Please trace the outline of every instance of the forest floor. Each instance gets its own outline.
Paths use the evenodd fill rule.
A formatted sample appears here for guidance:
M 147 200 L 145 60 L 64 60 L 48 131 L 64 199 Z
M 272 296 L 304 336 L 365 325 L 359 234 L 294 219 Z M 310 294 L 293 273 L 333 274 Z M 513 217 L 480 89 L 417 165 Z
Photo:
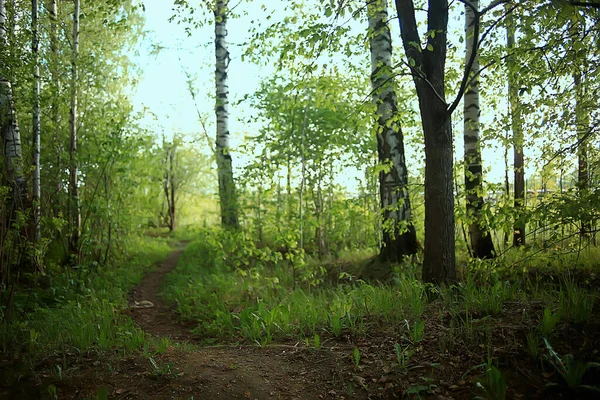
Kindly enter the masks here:
M 62 379 L 55 379 L 50 372 L 38 368 L 37 384 L 27 381 L 7 392 L 0 392 L 0 398 L 12 399 L 39 398 L 51 398 L 55 395 L 46 389 L 50 387 L 56 388 L 57 399 L 249 399 L 310 399 L 337 398 L 344 388 L 340 375 L 338 355 L 330 351 L 313 352 L 303 346 L 285 345 L 275 345 L 264 348 L 256 346 L 199 346 L 188 328 L 177 321 L 173 308 L 162 300 L 159 294 L 165 275 L 174 269 L 183 250 L 179 249 L 174 252 L 152 272 L 148 273 L 130 295 L 130 308 L 126 311 L 143 330 L 166 345 L 160 352 L 121 357 L 117 355 L 89 354 L 82 356 L 73 356 L 68 360 L 48 360 L 46 364 L 51 364 L 55 361 L 68 365 L 68 369 L 62 371 Z
M 36 377 L 9 392 L 0 393 L 0 398 L 119 399 L 379 399 L 395 398 L 471 399 L 478 395 L 494 398 L 491 392 L 486 396 L 478 386 L 478 382 L 485 382 L 486 358 L 491 357 L 498 361 L 508 385 L 507 398 L 593 398 L 571 392 L 569 396 L 544 394 L 544 383 L 557 379 L 556 372 L 547 368 L 541 375 L 535 362 L 528 357 L 524 342 L 525 336 L 532 328 L 522 321 L 525 314 L 542 314 L 542 304 L 506 303 L 501 314 L 493 317 L 466 316 L 467 329 L 455 329 L 446 314 L 433 307 L 427 308 L 423 314 L 426 336 L 409 354 L 394 353 L 395 346 L 407 339 L 396 334 L 393 329 L 365 321 L 368 326 L 377 326 L 361 339 L 347 335 L 338 339 L 325 337 L 318 346 L 302 342 L 281 342 L 263 347 L 237 344 L 206 347 L 201 339 L 192 332 L 192 326 L 183 324 L 171 304 L 167 304 L 160 295 L 166 276 L 174 269 L 183 251 L 181 247 L 171 253 L 167 259 L 146 275 L 130 294 L 128 310 L 122 311 L 130 316 L 145 333 L 152 336 L 151 345 L 136 353 L 109 353 L 73 354 L 62 359 L 48 360 L 36 369 Z M 558 353 L 591 354 L 596 358 L 600 344 L 600 318 L 594 318 L 584 331 L 568 324 L 555 333 Z M 63 365 L 57 378 L 54 365 Z

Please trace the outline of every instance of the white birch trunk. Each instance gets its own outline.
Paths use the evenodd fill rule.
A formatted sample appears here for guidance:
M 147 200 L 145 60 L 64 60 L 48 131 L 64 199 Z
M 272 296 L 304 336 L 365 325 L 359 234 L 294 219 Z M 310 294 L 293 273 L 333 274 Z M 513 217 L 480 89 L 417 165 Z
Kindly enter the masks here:
M 32 53 L 34 65 L 33 73 L 34 81 L 33 106 L 33 116 L 32 127 L 33 143 L 32 158 L 34 170 L 33 173 L 33 189 L 32 193 L 33 203 L 33 211 L 34 235 L 36 242 L 41 239 L 40 219 L 41 215 L 40 201 L 41 197 L 40 166 L 40 80 L 39 57 L 38 14 L 38 0 L 32 0 Z
M 56 181 L 55 186 L 55 192 L 52 200 L 53 213 L 56 218 L 60 215 L 60 211 L 59 196 L 63 189 L 62 154 L 63 148 L 61 138 L 60 119 L 60 86 L 58 44 L 58 0 L 50 0 L 49 9 L 49 15 L 51 23 L 50 32 L 51 64 L 50 68 L 52 87 L 52 97 L 51 112 L 54 130 L 53 134 L 54 136 L 53 140 L 56 157 L 54 169 L 54 173 Z
M 490 258 L 494 256 L 494 248 L 491 236 L 486 228 L 487 224 L 483 219 L 484 217 L 482 212 L 483 204 L 482 161 L 480 143 L 480 122 L 479 79 L 478 75 L 479 69 L 479 56 L 475 52 L 471 69 L 468 73 L 472 80 L 464 95 L 464 152 L 465 174 L 466 204 L 467 214 L 470 218 L 469 227 L 469 237 L 473 256 L 479 258 Z M 465 4 L 465 33 L 466 53 L 465 62 L 469 63 L 473 55 L 473 48 L 476 43 L 475 30 L 478 20 L 473 9 Z M 475 9 L 479 9 L 479 0 L 471 0 L 470 3 Z
M 227 28 L 228 0 L 216 0 L 214 11 L 215 23 L 215 47 L 216 67 L 215 72 L 216 94 L 216 102 L 215 109 L 217 122 L 216 143 L 216 155 L 218 172 L 219 190 L 222 226 L 236 230 L 239 226 L 237 210 L 237 200 L 232 168 L 232 161 L 229 149 L 229 140 L 230 134 L 228 124 L 228 114 L 229 108 L 228 67 L 230 60 L 227 44 Z
M 78 73 L 77 66 L 79 46 L 79 28 L 80 0 L 74 0 L 73 27 L 71 73 L 71 96 L 70 119 L 70 140 L 69 159 L 70 163 L 69 172 L 69 194 L 70 199 L 69 206 L 71 235 L 70 242 L 70 252 L 78 258 L 79 252 L 79 242 L 81 231 L 81 223 L 78 184 L 77 144 L 77 108 L 78 104 L 77 89 Z
M 380 253 L 382 259 L 388 261 L 400 261 L 403 256 L 417 253 L 417 241 L 414 227 L 411 222 L 411 211 L 408 188 L 408 175 L 405 163 L 403 136 L 397 114 L 397 99 L 394 86 L 394 78 L 392 68 L 392 46 L 390 30 L 388 24 L 387 0 L 367 0 L 367 4 L 369 19 L 369 32 L 371 56 L 371 82 L 373 90 L 373 101 L 377 108 L 377 121 L 376 125 L 379 161 L 380 164 L 390 164 L 391 168 L 387 172 L 383 171 L 379 173 L 380 193 L 380 204 L 383 211 L 383 243 Z
M 26 181 L 24 177 L 20 133 L 15 109 L 11 84 L 8 77 L 0 76 L 0 127 L 3 143 L 4 154 L 7 165 L 8 178 L 13 186 L 13 199 L 16 210 L 22 210 L 26 209 L 27 191 Z M 6 0 L 0 0 L 0 51 L 7 55 L 7 25 Z

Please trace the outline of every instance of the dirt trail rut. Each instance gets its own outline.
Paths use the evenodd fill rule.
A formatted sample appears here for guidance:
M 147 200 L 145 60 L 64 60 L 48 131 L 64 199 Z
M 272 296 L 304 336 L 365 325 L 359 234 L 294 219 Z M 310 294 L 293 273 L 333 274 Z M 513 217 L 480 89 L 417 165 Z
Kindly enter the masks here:
M 263 348 L 248 346 L 202 347 L 195 344 L 197 339 L 192 334 L 189 328 L 179 324 L 172 306 L 164 302 L 159 295 L 166 275 L 174 269 L 183 251 L 183 247 L 175 251 L 153 271 L 147 274 L 132 292 L 129 299 L 131 305 L 153 303 L 153 308 L 131 308 L 129 312 L 134 321 L 146 332 L 157 337 L 168 337 L 173 341 L 192 343 L 192 350 L 172 347 L 162 354 L 149 357 L 140 356 L 119 360 L 116 365 L 110 365 L 110 374 L 100 368 L 92 368 L 72 380 L 71 384 L 64 398 L 79 398 L 83 394 L 89 395 L 100 388 L 106 388 L 110 399 L 299 399 L 311 399 L 344 398 L 344 387 L 338 372 L 338 357 L 333 353 L 324 351 L 316 352 L 293 346 L 275 346 Z
M 170 254 L 164 262 L 163 262 L 154 270 L 145 275 L 141 282 L 135 287 L 131 294 L 129 299 L 130 307 L 130 314 L 132 318 L 145 332 L 157 337 L 168 337 L 171 339 L 179 341 L 193 341 L 194 339 L 190 332 L 176 321 L 172 306 L 165 303 L 159 295 L 166 275 L 174 269 L 183 251 L 183 243 L 179 249 Z M 145 307 L 146 302 L 152 303 L 152 307 Z

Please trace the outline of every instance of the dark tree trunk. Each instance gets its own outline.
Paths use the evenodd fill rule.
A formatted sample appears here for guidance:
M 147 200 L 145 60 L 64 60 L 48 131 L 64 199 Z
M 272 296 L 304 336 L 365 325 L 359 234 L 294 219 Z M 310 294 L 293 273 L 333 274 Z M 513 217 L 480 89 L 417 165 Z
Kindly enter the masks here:
M 408 62 L 412 67 L 412 73 L 418 96 L 425 141 L 425 236 L 423 270 L 423 281 L 442 285 L 456 280 L 454 205 L 453 176 L 453 147 L 451 123 L 451 116 L 445 98 L 445 69 L 448 14 L 448 4 L 446 0 L 429 0 L 428 19 L 428 31 L 436 34 L 428 36 L 426 49 L 420 48 L 421 41 L 417 28 L 414 5 L 412 0 L 395 0 L 400 24 L 402 39 Z
M 526 228 L 524 219 L 525 199 L 525 188 L 524 157 L 523 152 L 524 148 L 523 125 L 519 102 L 518 83 L 518 73 L 514 55 L 510 55 L 507 59 L 508 72 L 509 102 L 511 113 L 511 122 L 513 135 L 514 157 L 514 206 L 516 215 L 516 219 L 514 225 L 513 246 L 521 246 L 525 245 Z M 515 47 L 515 32 L 514 19 L 510 13 L 507 17 L 507 46 L 509 52 L 513 52 Z
M 80 0 L 75 0 L 74 5 L 73 22 L 74 20 L 72 57 L 71 68 L 71 97 L 70 120 L 70 138 L 69 161 L 69 216 L 70 228 L 69 252 L 75 259 L 71 261 L 78 263 L 80 258 L 80 246 L 81 224 L 80 205 L 78 181 L 78 168 L 77 155 L 78 151 L 77 122 L 77 110 L 78 102 L 77 93 L 78 73 L 77 66 L 79 46 L 79 26 Z

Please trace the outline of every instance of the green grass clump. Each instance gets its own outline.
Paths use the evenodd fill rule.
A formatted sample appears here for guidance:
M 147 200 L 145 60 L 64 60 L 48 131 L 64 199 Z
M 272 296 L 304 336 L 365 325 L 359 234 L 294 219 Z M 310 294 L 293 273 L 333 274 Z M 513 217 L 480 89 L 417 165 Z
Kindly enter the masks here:
M 13 314 L 20 317 L 4 318 L 0 328 L 0 353 L 17 356 L 32 362 L 50 353 L 73 352 L 80 353 L 93 350 L 129 350 L 141 348 L 144 343 L 144 334 L 129 318 L 121 314 L 120 310 L 126 306 L 127 294 L 149 268 L 156 262 L 165 258 L 171 250 L 165 239 L 153 239 L 145 237 L 135 237 L 123 242 L 131 250 L 113 265 L 100 269 L 84 265 L 77 270 L 66 270 L 54 276 L 50 275 L 50 286 L 45 289 L 33 289 L 24 296 L 16 296 Z
M 279 338 L 312 338 L 323 332 L 329 332 L 336 338 L 345 334 L 364 336 L 367 320 L 379 321 L 392 325 L 408 318 L 418 318 L 423 312 L 426 302 L 423 284 L 407 276 L 401 276 L 391 285 L 374 286 L 359 280 L 350 280 L 346 283 L 331 287 L 318 280 L 319 272 L 304 280 L 300 279 L 295 288 L 290 277 L 292 269 L 288 260 L 278 259 L 267 249 L 257 249 L 250 243 L 239 237 L 218 233 L 212 235 L 208 233 L 194 241 L 187 246 L 174 272 L 168 276 L 163 294 L 166 299 L 175 303 L 178 311 L 184 319 L 198 322 L 196 331 L 200 336 L 229 340 L 246 340 L 263 345 Z M 297 275 L 301 277 L 311 275 L 299 273 L 300 266 L 295 266 Z M 235 240 L 238 244 L 237 248 L 228 242 Z M 247 250 L 239 249 L 247 244 Z

